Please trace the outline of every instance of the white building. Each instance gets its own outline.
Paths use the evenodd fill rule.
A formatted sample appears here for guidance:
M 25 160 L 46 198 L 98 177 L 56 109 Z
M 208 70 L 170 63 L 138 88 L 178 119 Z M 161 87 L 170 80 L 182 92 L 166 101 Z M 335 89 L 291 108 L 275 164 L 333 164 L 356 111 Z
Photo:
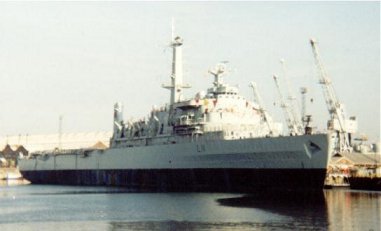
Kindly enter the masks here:
M 61 136 L 58 133 L 54 134 L 26 135 L 10 136 L 0 136 L 0 147 L 3 147 L 8 144 L 12 146 L 17 145 L 22 145 L 30 152 L 40 151 L 47 150 L 52 150 L 57 148 L 64 149 L 68 149 L 89 148 L 100 142 L 108 147 L 109 145 L 109 141 L 112 135 L 112 132 L 87 132 L 83 133 L 62 133 Z

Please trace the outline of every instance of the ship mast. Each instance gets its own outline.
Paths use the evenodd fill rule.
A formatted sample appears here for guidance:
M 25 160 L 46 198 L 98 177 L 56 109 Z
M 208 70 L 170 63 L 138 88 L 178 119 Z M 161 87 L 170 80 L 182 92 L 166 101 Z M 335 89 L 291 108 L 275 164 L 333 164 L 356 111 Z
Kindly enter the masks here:
M 172 65 L 171 84 L 169 85 L 163 85 L 163 87 L 170 90 L 171 91 L 170 98 L 170 105 L 172 105 L 183 100 L 183 89 L 186 88 L 190 88 L 190 85 L 186 84 L 183 83 L 183 71 L 182 54 L 182 50 L 183 40 L 182 38 L 178 36 L 174 37 L 174 24 L 172 20 L 172 37 L 170 46 L 172 47 L 173 53 Z
M 302 87 L 300 88 L 301 98 L 302 106 L 301 115 L 301 119 L 304 127 L 306 124 L 307 116 L 310 116 L 308 115 L 307 114 L 307 101 L 306 96 L 307 98 L 308 88 L 306 87 Z
M 58 150 L 61 150 L 62 148 L 62 127 L 63 115 L 60 115 L 59 118 L 59 137 Z

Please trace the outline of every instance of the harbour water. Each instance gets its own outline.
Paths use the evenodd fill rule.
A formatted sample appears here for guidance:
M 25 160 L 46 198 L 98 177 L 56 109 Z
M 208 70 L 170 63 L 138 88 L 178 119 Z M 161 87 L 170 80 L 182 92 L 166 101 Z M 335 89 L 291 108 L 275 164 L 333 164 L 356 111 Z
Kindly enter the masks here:
M 263 194 L 253 195 L 216 193 L 139 193 L 129 192 L 122 188 L 57 186 L 37 185 L 23 185 L 11 186 L 4 183 L 0 188 L 0 231 L 49 230 L 371 230 L 375 231 L 381 229 L 381 192 L 359 191 L 344 189 L 325 190 L 321 193 L 305 195 L 285 193 Z

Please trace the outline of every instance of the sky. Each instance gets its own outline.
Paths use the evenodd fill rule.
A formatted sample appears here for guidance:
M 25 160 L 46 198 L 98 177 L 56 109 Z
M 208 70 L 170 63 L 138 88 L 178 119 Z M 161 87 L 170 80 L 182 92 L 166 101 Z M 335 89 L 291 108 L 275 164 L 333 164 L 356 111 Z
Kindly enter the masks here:
M 171 19 L 175 18 L 175 34 L 183 36 L 184 81 L 193 87 L 184 93 L 189 98 L 212 85 L 213 78 L 206 71 L 221 61 L 228 61 L 229 74 L 224 78 L 226 82 L 239 87 L 242 94 L 249 100 L 254 97 L 248 85 L 251 80 L 256 82 L 266 108 L 274 120 L 284 122 L 284 115 L 279 106 L 279 101 L 272 75 L 277 73 L 283 82 L 280 59 L 284 59 L 293 94 L 300 100 L 299 87 L 308 87 L 308 99 L 307 110 L 313 117 L 313 123 L 320 131 L 324 130 L 329 117 L 322 90 L 319 84 L 309 39 L 314 38 L 318 41 L 321 57 L 334 86 L 337 97 L 346 106 L 346 116 L 357 116 L 360 135 L 366 135 L 373 141 L 380 141 L 380 2 L 171 2 L 0 2 L 0 83 L 1 89 L 0 136 L 13 135 L 58 133 L 59 117 L 63 115 L 62 132 L 79 132 L 110 131 L 112 127 L 113 105 L 118 101 L 124 103 L 124 117 L 138 119 L 146 116 L 154 105 L 161 106 L 169 101 L 169 91 L 160 87 L 164 83 L 169 83 L 171 68 L 171 50 L 169 44 L 171 37 Z

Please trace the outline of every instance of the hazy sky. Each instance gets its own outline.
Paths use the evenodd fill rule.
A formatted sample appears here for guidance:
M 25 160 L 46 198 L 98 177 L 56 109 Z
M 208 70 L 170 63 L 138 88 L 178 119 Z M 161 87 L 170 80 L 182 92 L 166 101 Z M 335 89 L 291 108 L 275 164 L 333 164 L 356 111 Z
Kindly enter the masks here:
M 107 131 L 112 129 L 113 103 L 120 100 L 125 106 L 125 117 L 141 118 L 148 114 L 153 105 L 161 105 L 169 101 L 169 91 L 161 88 L 161 84 L 169 82 L 171 63 L 171 52 L 168 46 L 171 34 L 171 17 L 176 18 L 176 33 L 184 38 L 184 57 L 185 81 L 194 87 L 184 94 L 190 98 L 197 92 L 212 85 L 212 77 L 206 74 L 207 69 L 222 61 L 229 61 L 230 74 L 224 78 L 226 82 L 239 85 L 243 95 L 252 100 L 252 93 L 248 86 L 250 81 L 256 81 L 266 107 L 275 120 L 284 122 L 283 113 L 279 108 L 275 86 L 272 79 L 272 74 L 282 75 L 279 58 L 285 59 L 294 94 L 300 99 L 299 88 L 304 85 L 309 88 L 309 97 L 315 100 L 307 107 L 313 115 L 314 123 L 321 130 L 325 129 L 328 113 L 323 98 L 321 86 L 317 84 L 317 74 L 308 38 L 315 37 L 319 42 L 320 51 L 326 69 L 332 80 L 339 100 L 346 105 L 347 116 L 357 116 L 359 123 L 359 132 L 367 134 L 373 140 L 380 140 L 380 2 L 168 2 L 0 2 L 0 82 L 1 90 L 0 135 L 55 133 L 58 129 L 59 114 L 63 115 L 63 132 Z

